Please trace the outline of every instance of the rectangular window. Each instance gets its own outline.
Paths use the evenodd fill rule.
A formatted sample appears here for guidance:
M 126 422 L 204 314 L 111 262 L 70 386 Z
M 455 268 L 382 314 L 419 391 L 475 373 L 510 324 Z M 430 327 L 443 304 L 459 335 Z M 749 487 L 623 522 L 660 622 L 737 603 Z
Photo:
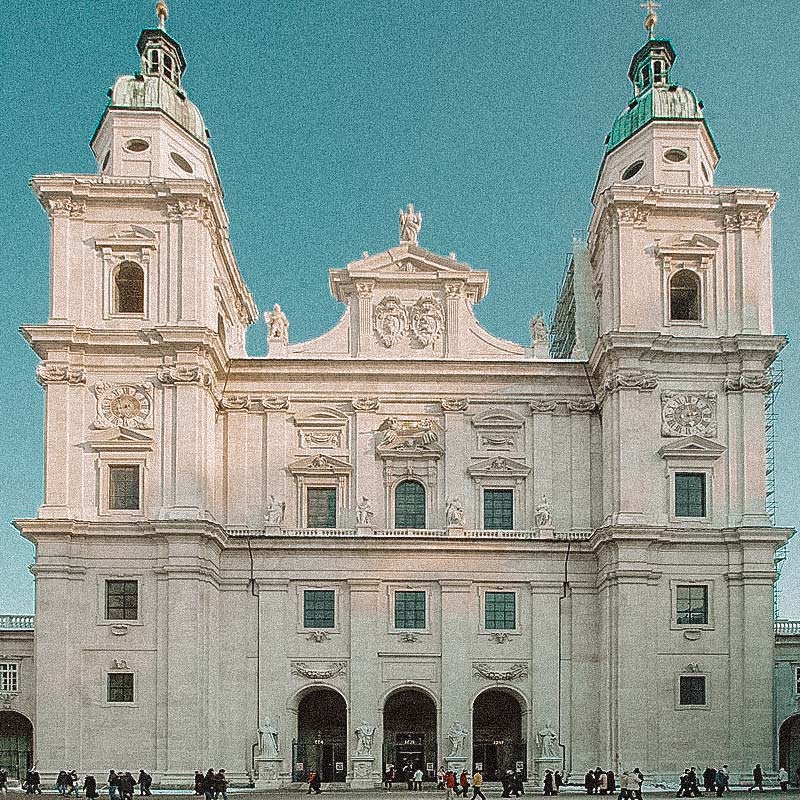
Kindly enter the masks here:
M 675 517 L 692 517 L 697 518 L 706 516 L 706 475 L 701 473 L 675 473 Z
M 138 581 L 132 580 L 106 580 L 106 620 L 138 620 Z
M 678 585 L 676 589 L 676 624 L 681 625 L 708 625 L 708 586 Z
M 795 667 L 795 690 L 796 694 L 800 695 L 800 667 Z M 0 682 L 0 686 L 2 685 Z
M 424 629 L 426 625 L 426 595 L 424 591 L 396 591 L 395 596 L 395 629 Z
M 515 599 L 515 592 L 485 592 L 485 629 L 490 630 L 507 630 L 516 628 Z
M 485 529 L 500 530 L 513 530 L 513 489 L 485 489 L 483 495 L 483 524 Z
M 0 693 L 15 693 L 19 691 L 18 686 L 18 664 L 13 662 L 0 662 Z
M 706 706 L 706 676 L 680 676 L 680 693 L 679 704 L 682 706 Z
M 336 528 L 336 507 L 337 493 L 335 488 L 307 488 L 307 528 Z
M 118 673 L 108 673 L 108 682 L 107 701 L 110 703 L 132 703 L 134 700 L 134 678 L 133 673 Z
M 304 590 L 304 628 L 313 628 L 330 629 L 335 627 L 335 592 L 331 590 Z
M 140 469 L 138 465 L 118 465 L 109 467 L 109 510 L 140 510 Z

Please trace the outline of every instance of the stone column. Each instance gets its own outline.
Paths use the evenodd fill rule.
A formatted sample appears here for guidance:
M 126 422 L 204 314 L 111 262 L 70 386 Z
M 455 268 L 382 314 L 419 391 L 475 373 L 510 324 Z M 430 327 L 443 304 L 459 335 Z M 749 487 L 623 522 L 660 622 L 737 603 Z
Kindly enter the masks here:
M 446 321 L 445 356 L 450 357 L 457 355 L 459 351 L 460 321 L 461 310 L 464 304 L 464 283 L 459 281 L 445 283 L 446 301 Z
M 355 350 L 354 355 L 364 354 L 369 351 L 371 342 L 372 322 L 372 293 L 374 286 L 374 281 L 363 280 L 365 281 L 357 281 L 355 285 L 358 298 L 358 305 L 357 334 L 354 338 Z
M 375 648 L 375 632 L 380 624 L 379 599 L 380 581 L 364 579 L 349 580 L 350 604 L 350 698 L 348 712 L 348 751 L 351 755 L 349 774 L 351 789 L 370 789 L 381 783 L 382 723 L 379 706 L 380 664 Z M 372 731 L 372 740 L 362 738 L 363 746 L 358 747 L 359 738 L 354 734 L 357 727 Z
M 470 734 L 472 723 L 469 687 L 471 683 L 471 646 L 477 627 L 476 620 L 471 617 L 469 595 L 474 589 L 463 581 L 440 581 L 442 614 L 441 619 L 441 707 L 439 711 L 440 742 L 439 763 L 443 762 L 458 775 L 472 757 L 472 738 Z M 453 747 L 448 734 L 454 726 L 466 732 L 458 747 Z

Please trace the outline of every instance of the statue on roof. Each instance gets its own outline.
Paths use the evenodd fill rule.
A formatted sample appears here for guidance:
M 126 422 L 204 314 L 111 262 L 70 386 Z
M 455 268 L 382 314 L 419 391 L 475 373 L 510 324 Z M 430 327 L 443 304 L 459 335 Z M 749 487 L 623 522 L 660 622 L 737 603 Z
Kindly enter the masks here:
M 399 210 L 400 242 L 409 242 L 414 244 L 418 244 L 418 236 L 422 223 L 422 213 L 414 210 L 413 204 L 409 203 L 406 211 Z
M 272 312 L 264 311 L 264 317 L 269 329 L 268 337 L 270 341 L 277 341 L 285 344 L 288 343 L 288 330 L 289 324 L 288 319 L 278 303 L 276 303 Z
M 546 343 L 548 340 L 548 333 L 546 324 L 543 313 L 541 311 L 530 321 L 531 335 L 533 344 L 540 343 Z

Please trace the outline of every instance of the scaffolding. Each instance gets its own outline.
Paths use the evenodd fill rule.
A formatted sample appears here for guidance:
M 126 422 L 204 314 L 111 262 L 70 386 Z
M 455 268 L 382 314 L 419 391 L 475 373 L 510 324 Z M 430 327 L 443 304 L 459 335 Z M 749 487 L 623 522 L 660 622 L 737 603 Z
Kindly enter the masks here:
M 773 362 L 769 372 L 770 388 L 765 397 L 765 429 L 766 451 L 766 510 L 774 526 L 776 523 L 777 502 L 776 489 L 776 427 L 777 419 L 776 400 L 783 382 L 783 365 L 779 358 Z M 776 549 L 775 556 L 776 577 L 774 586 L 773 607 L 774 618 L 779 619 L 779 601 L 780 595 L 779 582 L 782 564 L 786 558 L 786 545 Z
M 571 358 L 576 339 L 576 306 L 574 281 L 575 277 L 575 245 L 587 243 L 588 230 L 574 230 L 572 236 L 572 247 L 569 252 L 565 254 L 565 262 L 563 276 L 556 290 L 552 313 L 549 320 L 550 352 L 551 358 Z

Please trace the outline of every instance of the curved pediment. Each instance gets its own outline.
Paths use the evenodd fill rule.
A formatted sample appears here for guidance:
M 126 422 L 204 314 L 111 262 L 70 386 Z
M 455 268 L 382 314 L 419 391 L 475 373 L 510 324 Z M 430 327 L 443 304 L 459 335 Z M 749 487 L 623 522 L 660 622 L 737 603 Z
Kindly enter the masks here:
M 488 409 L 476 415 L 472 421 L 473 426 L 477 428 L 498 429 L 516 429 L 520 428 L 524 425 L 525 421 L 524 417 L 508 409 Z

